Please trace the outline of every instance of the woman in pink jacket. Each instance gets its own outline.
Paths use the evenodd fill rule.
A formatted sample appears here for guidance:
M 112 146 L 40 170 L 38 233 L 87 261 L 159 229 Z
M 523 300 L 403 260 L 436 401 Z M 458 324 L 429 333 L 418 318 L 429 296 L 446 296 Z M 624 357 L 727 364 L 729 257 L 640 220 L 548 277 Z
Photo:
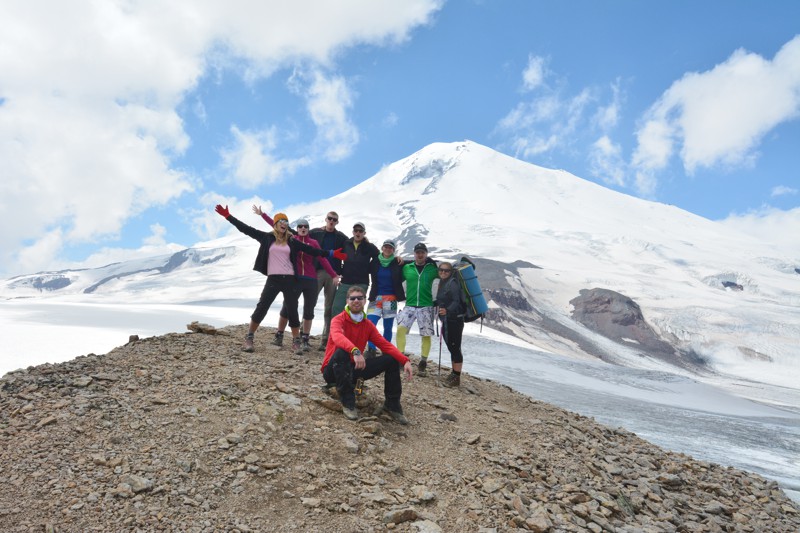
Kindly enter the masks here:
M 339 281 L 339 277 L 326 258 L 313 256 L 303 252 L 296 254 L 296 270 L 299 290 L 303 297 L 303 309 L 301 334 L 299 339 L 293 339 L 292 350 L 296 352 L 311 350 L 309 336 L 319 292 L 318 293 L 317 277 L 315 259 L 332 278 L 337 285 Z M 309 236 L 309 222 L 304 219 L 299 219 L 296 224 L 296 230 L 290 230 L 296 239 L 315 248 L 320 248 L 319 243 Z M 282 346 L 284 333 L 289 320 L 285 305 L 281 308 L 277 331 L 271 344 Z M 273 227 L 273 219 L 261 210 L 260 206 L 253 205 L 253 212 L 261 216 L 269 225 Z

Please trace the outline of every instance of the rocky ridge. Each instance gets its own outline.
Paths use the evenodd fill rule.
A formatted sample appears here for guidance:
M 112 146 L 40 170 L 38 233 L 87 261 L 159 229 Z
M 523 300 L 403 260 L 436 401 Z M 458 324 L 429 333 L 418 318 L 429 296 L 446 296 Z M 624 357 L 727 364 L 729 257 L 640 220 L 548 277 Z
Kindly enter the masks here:
M 404 383 L 403 406 L 412 425 L 402 427 L 384 416 L 369 416 L 382 399 L 382 380 L 373 380 L 359 402 L 362 420 L 350 423 L 321 388 L 320 351 L 298 356 L 267 343 L 272 331 L 262 327 L 252 354 L 239 351 L 245 326 L 215 328 L 192 323 L 193 332 L 134 340 L 104 355 L 83 356 L 65 363 L 37 366 L 5 375 L 0 384 L 0 531 L 201 531 L 409 531 L 662 532 L 746 531 L 797 532 L 800 528 L 800 510 L 774 483 L 757 475 L 666 451 L 624 430 L 604 427 L 593 420 L 538 401 L 493 382 L 466 375 L 458 391 L 441 387 L 435 374 Z

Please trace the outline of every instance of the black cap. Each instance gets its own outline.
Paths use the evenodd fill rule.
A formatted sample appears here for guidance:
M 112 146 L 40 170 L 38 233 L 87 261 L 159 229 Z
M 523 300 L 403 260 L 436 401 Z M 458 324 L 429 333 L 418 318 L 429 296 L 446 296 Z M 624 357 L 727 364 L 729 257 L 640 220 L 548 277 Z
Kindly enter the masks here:
M 422 250 L 426 252 L 429 251 L 424 243 L 417 243 L 414 247 L 414 251 Z

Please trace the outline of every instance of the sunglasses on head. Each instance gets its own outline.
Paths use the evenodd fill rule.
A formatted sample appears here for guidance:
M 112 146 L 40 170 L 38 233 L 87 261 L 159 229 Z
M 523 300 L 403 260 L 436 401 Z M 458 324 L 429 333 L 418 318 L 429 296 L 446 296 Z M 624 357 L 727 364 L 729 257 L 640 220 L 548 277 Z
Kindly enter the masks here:
M 366 298 L 362 295 L 363 296 L 351 296 L 347 298 L 351 301 L 360 301 L 365 299 Z
M 338 222 L 338 218 L 329 216 L 326 217 L 327 221 Z

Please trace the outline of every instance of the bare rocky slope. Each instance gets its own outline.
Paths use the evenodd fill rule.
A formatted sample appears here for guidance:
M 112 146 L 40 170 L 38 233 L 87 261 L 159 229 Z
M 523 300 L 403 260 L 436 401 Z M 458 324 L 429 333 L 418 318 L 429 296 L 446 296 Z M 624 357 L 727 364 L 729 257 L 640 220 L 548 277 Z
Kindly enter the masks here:
M 589 419 L 532 399 L 494 382 L 466 376 L 460 390 L 441 388 L 435 375 L 404 382 L 403 405 L 412 425 L 402 427 L 387 418 L 368 416 L 382 400 L 382 380 L 373 380 L 360 401 L 363 417 L 358 423 L 345 420 L 337 403 L 321 391 L 320 351 L 299 356 L 266 343 L 272 332 L 265 327 L 258 335 L 255 354 L 239 351 L 244 325 L 133 341 L 104 355 L 89 355 L 61 364 L 33 367 L 5 375 L 0 382 L 0 531 L 101 531 L 290 531 L 333 532 L 376 531 L 701 532 L 706 531 L 799 532 L 800 510 L 775 484 L 757 475 L 665 451 L 624 430 L 605 427 Z

